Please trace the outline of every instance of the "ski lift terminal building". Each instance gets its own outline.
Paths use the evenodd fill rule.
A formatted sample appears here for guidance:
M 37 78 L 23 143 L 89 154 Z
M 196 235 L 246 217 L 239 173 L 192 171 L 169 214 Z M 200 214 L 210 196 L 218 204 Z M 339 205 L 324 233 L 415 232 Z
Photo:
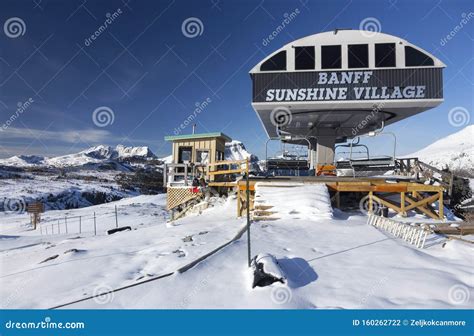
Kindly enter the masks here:
M 320 167 L 333 164 L 335 145 L 361 135 L 383 129 L 383 127 L 437 106 L 443 101 L 442 70 L 445 66 L 441 61 L 426 51 L 400 38 L 387 34 L 356 30 L 334 30 L 305 37 L 287 44 L 259 62 L 250 72 L 252 83 L 252 104 L 269 138 L 291 143 L 307 144 L 310 151 L 309 157 L 311 168 L 316 170 Z

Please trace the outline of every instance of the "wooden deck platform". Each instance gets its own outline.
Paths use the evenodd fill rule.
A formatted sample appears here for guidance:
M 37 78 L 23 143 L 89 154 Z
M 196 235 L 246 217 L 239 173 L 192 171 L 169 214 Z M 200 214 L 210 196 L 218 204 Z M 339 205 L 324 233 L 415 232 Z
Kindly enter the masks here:
M 444 212 L 442 206 L 437 210 L 431 206 L 436 202 L 443 205 L 443 196 L 444 188 L 440 186 L 427 185 L 416 182 L 409 178 L 379 177 L 365 178 L 317 176 L 311 176 L 309 177 L 277 177 L 263 178 L 253 177 L 249 179 L 250 201 L 250 209 L 253 210 L 253 202 L 255 190 L 255 185 L 259 182 L 271 182 L 278 186 L 278 182 L 285 182 L 285 186 L 289 182 L 308 184 L 316 184 L 325 183 L 329 189 L 335 193 L 336 207 L 340 207 L 340 194 L 346 192 L 354 192 L 367 193 L 368 199 L 369 213 L 373 212 L 376 207 L 387 207 L 406 217 L 408 210 L 415 210 L 433 219 L 444 219 Z M 237 181 L 238 189 L 238 207 L 237 212 L 240 217 L 246 208 L 246 180 Z M 399 201 L 387 197 L 394 194 L 399 194 Z

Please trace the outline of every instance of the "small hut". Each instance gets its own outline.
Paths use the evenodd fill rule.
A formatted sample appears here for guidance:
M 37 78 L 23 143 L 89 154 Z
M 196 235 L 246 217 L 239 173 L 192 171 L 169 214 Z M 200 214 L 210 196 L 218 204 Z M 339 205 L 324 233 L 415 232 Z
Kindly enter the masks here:
M 189 185 L 193 178 L 204 173 L 203 169 L 209 164 L 224 160 L 225 143 L 231 141 L 230 137 L 220 132 L 214 132 L 212 133 L 189 134 L 172 136 L 166 136 L 164 140 L 172 142 L 172 161 L 167 166 L 165 177 L 167 186 L 180 185 Z

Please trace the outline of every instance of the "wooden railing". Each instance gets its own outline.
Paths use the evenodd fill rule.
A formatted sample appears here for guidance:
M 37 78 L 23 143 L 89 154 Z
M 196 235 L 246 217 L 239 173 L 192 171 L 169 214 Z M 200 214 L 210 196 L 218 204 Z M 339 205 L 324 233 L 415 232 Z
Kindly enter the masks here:
M 429 180 L 433 182 L 436 182 L 443 186 L 449 196 L 451 196 L 453 187 L 454 175 L 450 172 L 443 171 L 439 169 L 421 161 L 417 158 L 402 158 L 400 159 L 396 159 L 396 164 L 401 173 L 408 173 L 415 174 L 416 178 L 420 180 Z M 435 176 L 435 173 L 440 175 L 439 178 Z
M 248 174 L 249 170 L 249 160 L 247 159 L 245 160 L 221 161 L 214 162 L 207 165 L 207 173 L 208 177 L 220 175 L 237 174 Z M 220 170 L 219 166 L 226 166 L 224 169 Z M 238 168 L 231 168 L 236 166 Z
M 209 163 L 205 165 L 201 164 L 183 163 L 177 164 L 173 163 L 169 164 L 165 164 L 163 177 L 164 177 L 164 186 L 171 186 L 174 184 L 178 184 L 186 186 L 190 185 L 195 177 L 205 176 L 206 181 L 215 181 L 216 176 L 231 175 L 236 174 L 241 175 L 249 173 L 249 159 L 245 160 L 238 160 L 220 161 Z

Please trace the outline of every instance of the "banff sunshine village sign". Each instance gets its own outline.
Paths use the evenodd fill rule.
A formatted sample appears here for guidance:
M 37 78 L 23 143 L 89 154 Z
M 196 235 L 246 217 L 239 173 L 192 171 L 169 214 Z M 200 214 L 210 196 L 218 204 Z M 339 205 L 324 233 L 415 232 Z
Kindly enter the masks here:
M 442 68 L 418 68 L 416 69 L 392 69 L 353 71 L 294 72 L 260 73 L 252 74 L 253 86 L 253 102 L 284 102 L 335 101 L 388 100 L 423 99 L 441 99 L 443 95 L 442 88 Z

